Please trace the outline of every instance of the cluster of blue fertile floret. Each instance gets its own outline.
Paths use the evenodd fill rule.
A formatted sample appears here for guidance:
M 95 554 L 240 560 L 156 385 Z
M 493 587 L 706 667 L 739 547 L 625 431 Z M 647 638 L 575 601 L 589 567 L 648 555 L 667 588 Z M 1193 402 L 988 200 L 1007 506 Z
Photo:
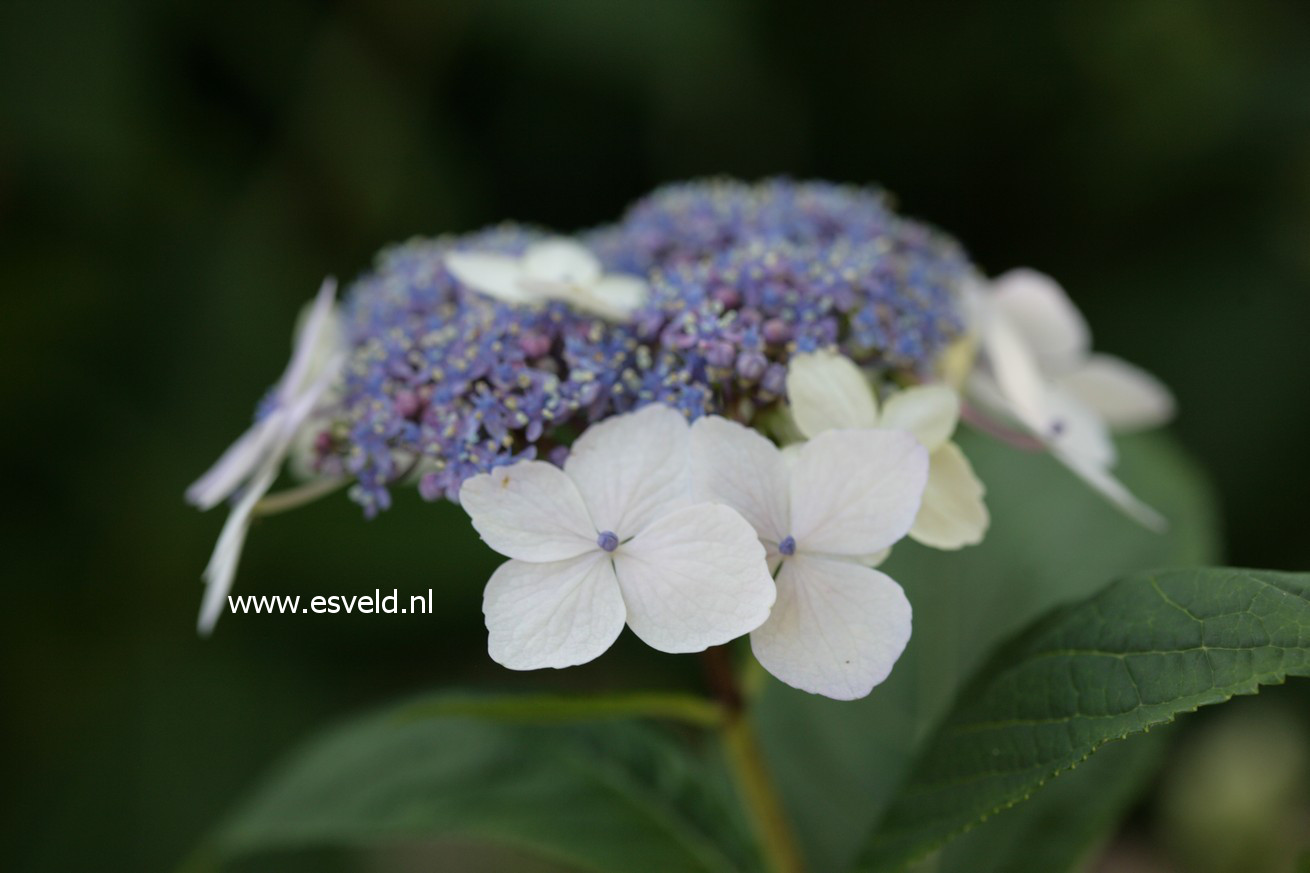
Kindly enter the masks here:
M 352 285 L 345 306 L 351 353 L 337 411 L 315 442 L 320 468 L 346 472 L 358 479 L 352 494 L 370 516 L 389 505 L 391 485 L 416 478 L 424 498 L 455 497 L 464 478 L 526 457 L 561 461 L 572 439 L 594 421 L 656 401 L 673 406 L 692 418 L 712 411 L 749 422 L 773 408 L 784 395 L 787 360 L 795 352 L 835 347 L 873 371 L 894 378 L 916 380 L 930 371 L 940 354 L 962 330 L 959 289 L 973 268 L 955 242 L 895 214 L 878 193 L 827 184 L 777 180 L 754 185 L 725 181 L 687 183 L 662 189 L 635 205 L 620 222 L 582 236 L 610 272 L 636 273 L 650 283 L 650 298 L 625 325 L 605 321 L 558 302 L 530 307 L 505 304 L 459 283 L 445 267 L 444 257 L 454 250 L 518 254 L 544 233 L 507 226 L 467 236 L 414 241 L 383 251 L 373 271 Z

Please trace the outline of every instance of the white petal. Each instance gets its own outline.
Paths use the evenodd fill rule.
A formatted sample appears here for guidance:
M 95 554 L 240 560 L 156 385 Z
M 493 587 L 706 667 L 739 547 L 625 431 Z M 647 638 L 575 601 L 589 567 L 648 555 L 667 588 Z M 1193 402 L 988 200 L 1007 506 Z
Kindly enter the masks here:
M 954 442 L 947 442 L 931 454 L 928 480 L 920 510 L 909 535 L 922 544 L 939 549 L 956 549 L 981 542 L 989 524 L 989 514 L 983 499 L 984 489 L 964 454 Z
M 909 531 L 920 505 L 928 473 L 928 452 L 907 432 L 885 430 L 843 430 L 824 433 L 803 445 L 791 473 L 791 533 L 799 550 L 849 556 L 866 555 L 892 545 Z
M 1085 358 L 1090 346 L 1090 333 L 1084 318 L 1058 283 L 1047 275 L 1028 269 L 1014 269 L 994 279 L 992 302 L 1016 328 L 1037 357 L 1043 370 L 1051 376 L 1070 370 Z
M 186 500 L 202 510 L 208 510 L 230 496 L 258 467 L 277 440 L 280 424 L 277 418 L 269 416 L 252 426 L 228 448 L 214 465 L 186 490 Z
M 775 599 L 775 589 L 766 564 L 764 549 L 750 525 L 729 507 L 713 504 L 697 504 L 665 515 L 614 552 L 615 568 L 627 608 L 629 627 L 648 645 L 665 653 L 696 652 L 746 634 L 763 624 Z
M 862 566 L 876 568 L 886 561 L 892 552 L 892 548 L 886 548 L 870 554 L 864 555 L 851 556 L 849 560 Z
M 206 636 L 210 634 L 227 604 L 227 596 L 233 584 L 255 505 L 268 491 L 276 478 L 279 467 L 279 462 L 271 457 L 265 461 L 230 512 L 225 522 L 209 562 L 202 575 L 206 586 L 203 596 L 197 627 L 200 634 Z
M 548 462 L 523 461 L 471 477 L 462 484 L 459 497 L 461 505 L 469 515 L 474 527 L 489 546 L 501 554 L 526 561 L 556 561 L 577 556 L 596 549 L 597 528 L 593 525 L 575 485 L 563 471 Z
M 981 413 L 988 418 L 1026 428 L 1013 412 L 1013 408 L 993 376 L 988 372 L 976 369 L 968 375 L 964 388 L 964 395 L 974 410 Z
M 844 356 L 833 352 L 820 352 L 793 356 L 789 364 L 786 385 L 788 398 L 795 421 L 804 435 L 812 437 L 829 430 L 847 428 L 872 428 L 878 426 L 877 404 L 870 385 L 856 364 Z
M 531 293 L 522 286 L 523 271 L 520 259 L 509 256 L 472 252 L 452 252 L 445 257 L 446 268 L 459 281 L 475 290 L 508 303 L 521 304 L 539 300 L 538 296 Z
M 565 238 L 556 238 L 531 245 L 526 251 L 522 260 L 524 278 L 529 282 L 586 286 L 594 283 L 601 277 L 601 264 L 587 248 L 572 240 Z
M 1061 379 L 1060 385 L 1100 415 L 1113 430 L 1132 431 L 1160 426 L 1169 421 L 1175 414 L 1175 401 L 1169 389 L 1151 374 L 1117 357 L 1098 354 Z
M 931 452 L 946 442 L 954 432 L 960 413 L 959 395 L 949 387 L 942 385 L 923 385 L 909 388 L 892 395 L 885 404 L 880 421 L 880 427 L 909 431 Z
M 966 336 L 977 336 L 981 326 L 987 319 L 993 307 L 992 298 L 993 282 L 980 274 L 971 272 L 963 280 L 960 285 L 958 302 L 964 323 Z
M 251 514 L 249 510 L 239 513 L 234 509 L 226 519 L 213 553 L 203 575 L 205 585 L 200 612 L 197 623 L 197 630 L 203 636 L 208 636 L 212 631 L 219 617 L 227 605 L 226 598 L 231 589 L 249 528 Z
M 1047 405 L 1048 383 L 1039 366 L 1037 358 L 1016 328 L 1005 317 L 992 317 L 986 324 L 983 336 L 983 345 L 998 397 L 1005 405 L 1005 410 L 1025 426 L 1036 433 L 1043 433 L 1049 428 L 1050 412 Z M 986 379 L 978 379 L 970 386 L 976 394 L 980 384 L 986 384 Z
M 1117 450 L 1105 422 L 1092 410 L 1067 391 L 1054 388 L 1048 394 L 1048 408 L 1052 419 L 1046 433 L 1036 434 L 1049 446 L 1072 457 L 1080 458 L 1089 465 L 1109 469 L 1117 460 Z
M 564 469 L 576 484 L 598 531 L 612 531 L 625 540 L 639 532 L 659 515 L 688 502 L 688 423 L 681 413 L 669 407 L 653 404 L 635 412 L 609 418 L 588 428 L 574 443 Z
M 1168 529 L 1168 522 L 1160 513 L 1134 496 L 1128 488 L 1110 473 L 1107 469 L 1088 463 L 1086 459 L 1055 450 L 1052 454 L 1095 490 L 1133 519 L 1149 529 L 1159 532 Z
M 564 286 L 561 290 L 560 297 L 580 309 L 614 321 L 627 321 L 635 310 L 645 302 L 648 291 L 646 283 L 638 277 L 614 274 L 603 277 L 593 284 L 584 286 Z
M 761 665 L 780 680 L 802 690 L 840 700 L 860 699 L 887 678 L 910 638 L 912 610 L 900 586 L 882 572 L 850 562 L 806 555 L 785 560 L 777 578 L 778 598 L 768 621 L 751 635 L 751 647 Z
M 335 281 L 329 278 L 322 285 L 314 301 L 301 317 L 291 359 L 279 382 L 279 406 L 239 437 L 210 469 L 187 489 L 186 500 L 205 511 L 226 499 L 272 455 L 278 455 L 278 464 L 288 447 L 275 448 L 280 441 L 290 442 L 294 433 L 332 383 L 344 361 L 344 355 L 328 344 L 340 342 L 340 329 L 333 300 L 336 288 Z
M 338 353 L 328 362 L 310 385 L 288 405 L 269 415 L 264 422 L 266 434 L 262 436 L 260 467 L 245 484 L 243 493 L 229 515 L 204 575 L 207 586 L 197 627 L 202 635 L 209 634 L 226 604 L 226 596 L 232 585 L 255 506 L 267 493 L 276 479 L 296 435 L 334 379 L 345 357 Z
M 492 659 L 508 668 L 518 670 L 568 667 L 593 660 L 609 648 L 623 630 L 626 611 L 609 556 L 597 549 L 589 554 L 557 562 L 534 563 L 512 560 L 500 566 L 489 581 L 484 592 L 483 609 L 489 634 L 488 650 Z
M 345 353 L 339 352 L 322 364 L 322 368 L 299 394 L 291 397 L 280 413 L 279 440 L 274 449 L 280 462 L 289 452 L 296 435 L 319 407 L 322 399 L 330 395 L 330 389 L 334 387 L 337 378 L 345 362 Z
M 695 499 L 724 503 L 740 513 L 762 539 L 776 544 L 789 533 L 789 474 L 782 452 L 767 439 L 754 430 L 718 416 L 700 418 L 692 425 L 690 440 L 692 493 Z
M 315 298 L 300 314 L 294 341 L 292 357 L 279 383 L 279 395 L 284 403 L 304 391 L 316 377 L 318 372 L 340 349 L 343 339 L 340 317 L 335 306 L 336 281 L 329 276 L 322 284 Z

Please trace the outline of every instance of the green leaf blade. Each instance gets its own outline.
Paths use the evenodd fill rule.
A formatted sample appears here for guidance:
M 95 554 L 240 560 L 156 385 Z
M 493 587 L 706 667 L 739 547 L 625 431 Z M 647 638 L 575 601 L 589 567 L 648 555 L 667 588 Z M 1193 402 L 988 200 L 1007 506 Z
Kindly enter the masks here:
M 205 846 L 204 857 L 222 860 L 264 852 L 320 847 L 363 847 L 447 839 L 509 846 L 584 870 L 624 869 L 648 873 L 673 869 L 713 873 L 757 869 L 754 845 L 717 772 L 718 761 L 705 750 L 649 725 L 603 718 L 599 724 L 551 724 L 533 720 L 441 715 L 443 700 L 439 698 L 398 707 L 345 726 L 309 744 L 278 770 Z M 479 709 L 476 699 L 453 696 L 448 708 L 456 713 Z M 515 701 L 495 698 L 481 707 L 492 713 L 513 712 Z M 540 708 L 541 700 L 527 699 L 526 712 Z
M 1081 762 L 1103 744 L 1171 721 L 1178 715 L 1296 676 L 1310 675 L 1310 576 L 1269 572 L 1204 569 L 1133 575 L 1078 605 L 1056 611 L 999 652 L 967 690 L 927 748 L 863 855 L 862 870 L 894 870 L 990 815 L 1023 800 L 1046 781 Z

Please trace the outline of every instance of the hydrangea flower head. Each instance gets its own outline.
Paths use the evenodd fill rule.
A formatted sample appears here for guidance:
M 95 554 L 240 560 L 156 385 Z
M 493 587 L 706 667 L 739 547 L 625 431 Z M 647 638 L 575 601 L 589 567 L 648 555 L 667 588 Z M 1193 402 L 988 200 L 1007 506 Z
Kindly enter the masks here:
M 414 484 L 425 499 L 457 499 L 486 543 L 508 558 L 486 585 L 483 602 L 492 659 L 514 670 L 571 666 L 597 658 L 626 627 L 661 652 L 695 652 L 747 634 L 762 666 L 796 688 L 840 699 L 861 698 L 886 678 L 911 635 L 911 608 L 898 584 L 874 566 L 906 535 L 935 548 L 955 549 L 981 541 L 989 523 L 982 484 L 952 437 L 963 412 L 981 422 L 958 393 L 1039 441 L 1098 489 L 1147 522 L 1156 517 L 1109 474 L 1115 458 L 1109 430 L 1160 423 L 1173 409 L 1167 390 L 1119 359 L 1091 354 L 1087 325 L 1053 280 L 1028 271 L 1003 275 L 989 288 L 952 239 L 895 213 L 879 191 L 777 179 L 754 184 L 715 180 L 668 186 L 637 203 L 618 222 L 570 239 L 511 224 L 467 235 L 414 240 L 386 250 L 336 309 L 327 283 L 300 330 L 289 369 L 261 405 L 256 425 L 187 493 L 201 507 L 238 495 L 209 567 L 200 627 L 207 631 L 221 610 L 250 520 L 257 512 L 302 502 L 346 481 L 368 517 L 388 507 L 396 486 Z M 264 498 L 287 459 L 315 483 Z

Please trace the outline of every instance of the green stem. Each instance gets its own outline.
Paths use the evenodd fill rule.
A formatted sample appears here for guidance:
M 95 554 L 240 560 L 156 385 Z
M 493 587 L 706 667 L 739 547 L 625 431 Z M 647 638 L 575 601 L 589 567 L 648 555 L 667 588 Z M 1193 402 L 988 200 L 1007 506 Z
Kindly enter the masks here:
M 253 513 L 259 516 L 271 515 L 297 508 L 327 495 L 348 483 L 348 478 L 334 478 L 316 479 L 298 486 L 268 495 L 259 500 L 254 506 Z
M 722 735 L 730 765 L 740 793 L 752 820 L 763 850 L 768 868 L 775 873 L 802 873 L 804 866 L 788 820 L 770 776 L 754 732 L 746 715 L 740 712 L 729 719 L 722 728 Z
M 779 795 L 773 782 L 753 728 L 745 708 L 746 700 L 726 649 L 716 646 L 702 655 L 709 684 L 726 715 L 721 724 L 721 735 L 730 771 L 749 816 L 764 855 L 766 866 L 772 873 L 804 873 L 804 863 Z

